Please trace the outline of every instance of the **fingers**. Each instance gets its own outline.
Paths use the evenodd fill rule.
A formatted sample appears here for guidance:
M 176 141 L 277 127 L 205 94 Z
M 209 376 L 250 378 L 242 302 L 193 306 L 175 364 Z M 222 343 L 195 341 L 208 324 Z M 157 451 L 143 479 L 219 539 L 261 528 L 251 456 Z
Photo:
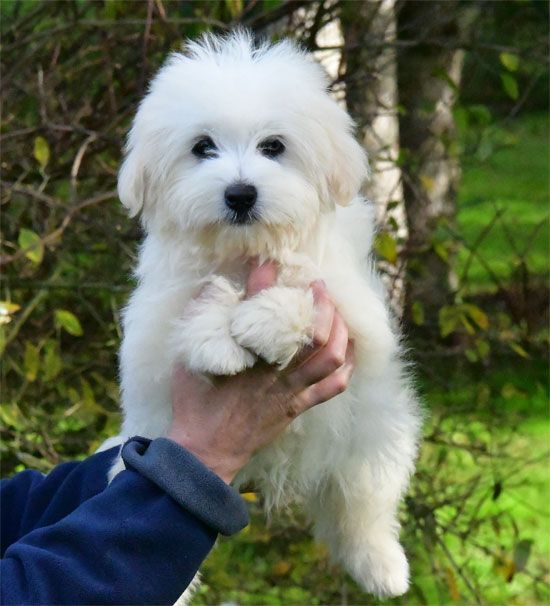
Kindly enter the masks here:
M 333 310 L 333 317 L 328 340 L 321 346 L 302 364 L 297 368 L 289 373 L 287 378 L 292 385 L 299 389 L 312 385 L 322 380 L 338 369 L 345 363 L 349 337 L 347 327 L 341 316 L 338 312 Z
M 257 258 L 255 258 L 250 262 L 251 270 L 247 281 L 246 290 L 246 298 L 249 298 L 257 294 L 261 291 L 274 285 L 277 278 L 278 268 L 276 262 L 269 260 L 260 265 Z
M 304 348 L 295 358 L 290 368 L 293 369 L 300 367 L 303 363 L 315 356 L 320 350 L 326 346 L 331 336 L 332 326 L 335 313 L 335 306 L 329 297 L 324 284 L 322 281 L 315 281 L 311 285 L 314 300 L 315 310 L 315 314 L 313 330 L 313 339 L 312 344 Z
M 349 384 L 354 369 L 355 363 L 354 344 L 349 340 L 344 364 L 325 378 L 305 389 L 300 396 L 300 398 L 304 404 L 306 410 L 316 405 L 326 401 L 345 391 Z

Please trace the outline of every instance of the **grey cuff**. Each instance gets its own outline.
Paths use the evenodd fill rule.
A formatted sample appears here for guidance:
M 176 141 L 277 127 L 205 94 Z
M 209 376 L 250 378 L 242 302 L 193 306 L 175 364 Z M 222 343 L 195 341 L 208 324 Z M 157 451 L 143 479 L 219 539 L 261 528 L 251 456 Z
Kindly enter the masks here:
M 157 485 L 168 494 L 183 508 L 207 525 L 223 535 L 230 535 L 239 531 L 249 523 L 249 517 L 245 503 L 236 490 L 227 484 L 193 455 L 175 442 L 165 438 L 158 438 L 153 441 L 136 436 L 126 442 L 122 449 L 122 457 L 127 467 L 136 471 Z

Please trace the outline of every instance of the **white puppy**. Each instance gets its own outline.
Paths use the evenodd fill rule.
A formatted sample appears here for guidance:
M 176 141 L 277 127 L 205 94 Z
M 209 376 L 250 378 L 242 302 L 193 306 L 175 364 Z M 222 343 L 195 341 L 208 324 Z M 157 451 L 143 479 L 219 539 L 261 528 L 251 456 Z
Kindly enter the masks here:
M 413 470 L 420 424 L 416 401 L 400 358 L 399 339 L 391 323 L 381 284 L 368 260 L 374 221 L 367 203 L 356 197 L 367 172 L 366 156 L 353 137 L 351 118 L 329 96 L 323 69 L 288 41 L 256 48 L 248 34 L 239 32 L 226 38 L 206 37 L 171 56 L 155 78 L 135 117 L 119 179 L 119 197 L 133 216 L 140 212 L 147 235 L 141 248 L 137 273 L 139 283 L 125 311 L 121 366 L 124 419 L 122 435 L 164 436 L 171 418 L 169 386 L 172 367 L 179 361 L 196 373 L 234 374 L 254 365 L 258 356 L 283 368 L 310 339 L 314 308 L 309 282 L 322 277 L 355 342 L 357 364 L 348 391 L 298 417 L 282 437 L 257 454 L 237 478 L 237 484 L 252 480 L 261 489 L 270 508 L 299 498 L 313 523 L 315 536 L 328 543 L 331 553 L 367 591 L 380 595 L 401 595 L 408 587 L 408 564 L 398 538 L 397 507 Z M 277 285 L 243 302 L 243 287 L 246 271 L 243 258 L 257 255 L 281 262 Z M 201 288 L 203 294 L 190 304 Z

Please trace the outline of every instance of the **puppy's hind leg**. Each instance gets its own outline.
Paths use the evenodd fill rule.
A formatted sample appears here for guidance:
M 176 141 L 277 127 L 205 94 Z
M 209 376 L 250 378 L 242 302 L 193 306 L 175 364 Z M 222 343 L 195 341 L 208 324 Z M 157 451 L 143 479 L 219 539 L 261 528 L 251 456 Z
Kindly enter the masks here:
M 310 499 L 310 511 L 314 524 L 314 536 L 328 545 L 333 558 L 341 563 L 355 580 L 368 592 L 381 597 L 402 595 L 407 591 L 409 583 L 409 566 L 403 549 L 398 540 L 399 526 L 397 518 L 397 509 L 402 489 L 395 481 L 388 478 L 383 484 L 373 480 L 373 473 L 366 467 L 357 471 L 354 477 L 332 479 Z
M 174 358 L 184 363 L 187 369 L 193 372 L 220 375 L 234 375 L 255 364 L 256 356 L 236 342 L 230 332 L 230 320 L 233 309 L 239 304 L 242 294 L 227 279 L 215 275 L 203 289 L 199 297 L 191 302 L 187 308 L 184 316 L 175 322 L 175 329 L 171 338 L 171 347 Z

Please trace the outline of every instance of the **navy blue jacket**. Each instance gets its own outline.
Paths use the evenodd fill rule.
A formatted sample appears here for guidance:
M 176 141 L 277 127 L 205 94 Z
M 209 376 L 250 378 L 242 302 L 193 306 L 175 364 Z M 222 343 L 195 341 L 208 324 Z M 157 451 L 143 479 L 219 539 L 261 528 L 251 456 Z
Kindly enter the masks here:
M 0 488 L 1 548 L 0 580 L 2 604 L 173 604 L 190 582 L 215 542 L 218 532 L 227 535 L 235 533 L 249 523 L 246 507 L 239 494 L 188 452 L 172 441 L 161 438 L 151 441 L 136 437 L 125 444 L 121 452 L 127 468 L 107 486 L 107 474 L 120 448 L 114 448 L 94 455 L 83 461 L 61 464 L 45 476 L 29 469 L 2 483 Z

